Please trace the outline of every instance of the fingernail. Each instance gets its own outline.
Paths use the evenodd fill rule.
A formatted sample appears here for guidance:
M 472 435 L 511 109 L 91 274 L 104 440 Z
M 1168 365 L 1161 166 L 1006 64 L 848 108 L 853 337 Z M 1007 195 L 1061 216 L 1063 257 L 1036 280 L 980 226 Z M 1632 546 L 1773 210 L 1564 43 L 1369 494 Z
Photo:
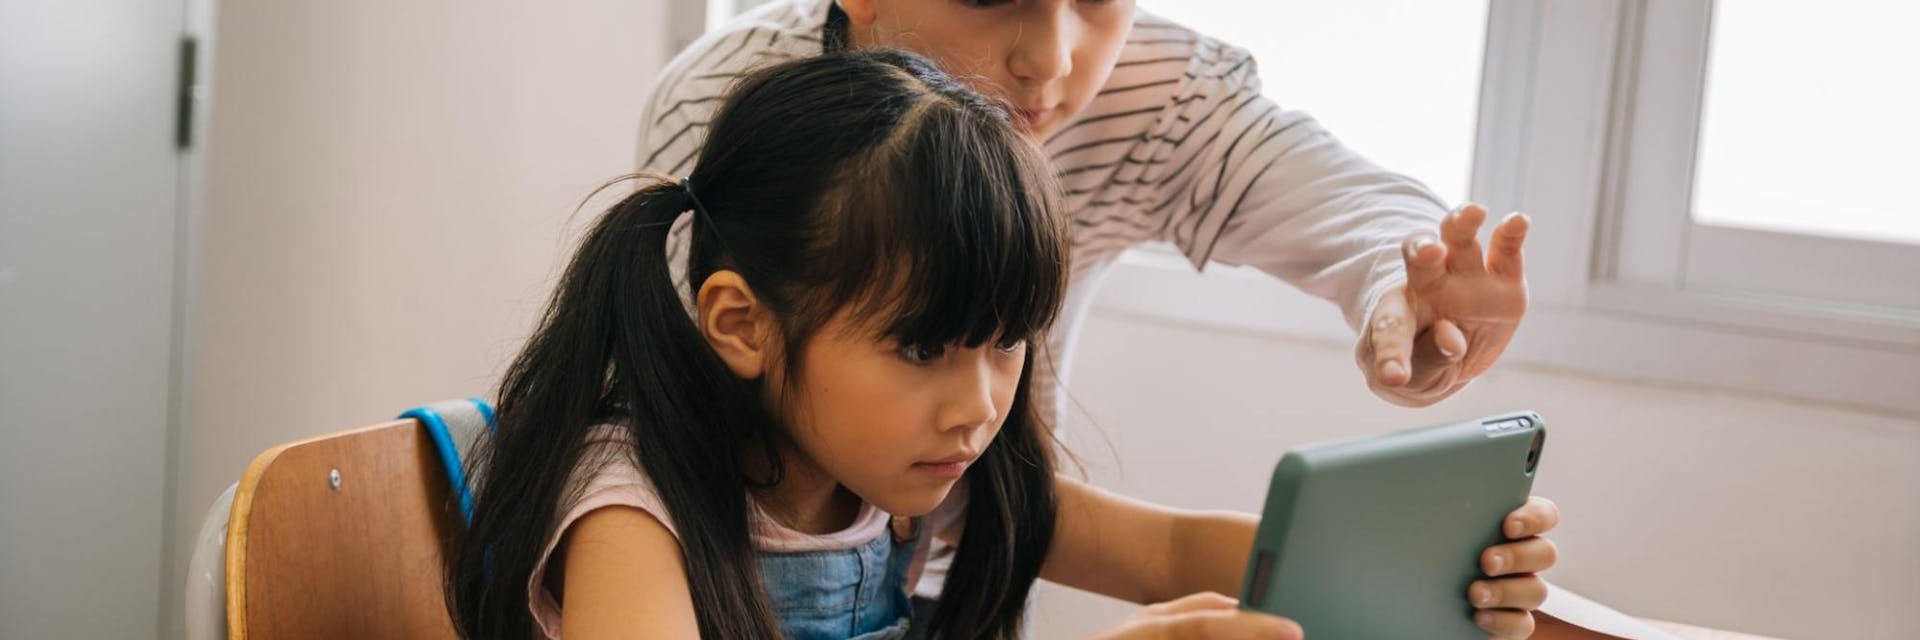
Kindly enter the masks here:
M 1389 361 L 1382 369 L 1383 377 L 1396 378 L 1405 374 L 1405 367 L 1399 361 Z
M 1481 612 L 1476 615 L 1476 623 L 1480 626 L 1490 630 L 1493 623 L 1493 618 L 1491 613 L 1485 612 Z
M 1491 573 L 1498 574 L 1504 570 L 1506 566 L 1506 558 L 1504 554 L 1494 554 L 1490 561 L 1491 569 Z
M 1515 521 L 1510 528 L 1511 528 L 1511 536 L 1516 538 L 1525 535 L 1526 531 L 1526 527 L 1524 521 Z
M 1439 352 L 1445 357 L 1450 358 L 1454 357 L 1456 354 L 1450 348 L 1444 347 L 1438 347 Z
M 1492 604 L 1493 599 L 1493 594 L 1491 589 L 1485 585 L 1475 585 L 1474 590 L 1474 600 L 1476 604 L 1484 606 Z

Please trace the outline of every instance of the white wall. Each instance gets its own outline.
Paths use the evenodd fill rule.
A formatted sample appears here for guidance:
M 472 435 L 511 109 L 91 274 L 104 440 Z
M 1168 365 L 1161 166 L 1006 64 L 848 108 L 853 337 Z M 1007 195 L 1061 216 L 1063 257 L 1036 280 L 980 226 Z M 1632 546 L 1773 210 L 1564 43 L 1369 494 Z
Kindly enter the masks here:
M 1086 413 L 1069 424 L 1073 446 L 1095 464 L 1091 476 L 1124 493 L 1175 506 L 1258 511 L 1273 463 L 1288 446 L 1527 408 L 1540 411 L 1552 430 L 1535 493 L 1557 500 L 1565 520 L 1554 537 L 1564 553 L 1550 580 L 1634 615 L 1792 638 L 1906 639 L 1920 633 L 1920 486 L 1920 417 L 1884 415 L 1765 397 L 1601 378 L 1506 363 L 1439 406 L 1413 411 L 1386 405 L 1365 391 L 1349 345 L 1202 329 L 1100 309 L 1088 320 L 1070 387 Z M 1054 587 L 1041 598 L 1035 638 L 1077 637 L 1132 610 L 1125 604 Z M 1102 296 L 1126 296 L 1125 281 L 1113 281 Z
M 665 61 L 665 0 L 601 0 L 561 3 L 435 0 L 415 2 L 221 2 L 218 11 L 205 211 L 193 222 L 198 243 L 193 313 L 172 510 L 169 589 L 176 592 L 191 541 L 208 506 L 256 454 L 281 442 L 379 421 L 423 402 L 487 393 L 540 307 L 572 231 L 592 217 L 592 209 L 573 215 L 575 204 L 604 181 L 632 169 L 639 114 L 654 73 Z M 180 632 L 178 593 L 163 604 L 169 637 Z

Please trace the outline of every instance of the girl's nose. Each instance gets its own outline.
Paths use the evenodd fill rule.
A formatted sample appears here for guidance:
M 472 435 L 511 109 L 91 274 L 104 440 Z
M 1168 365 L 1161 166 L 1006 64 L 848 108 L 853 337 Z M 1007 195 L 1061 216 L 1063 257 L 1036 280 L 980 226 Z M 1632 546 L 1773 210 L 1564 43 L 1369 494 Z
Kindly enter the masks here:
M 1073 12 L 1072 2 L 1042 2 L 1019 25 L 1020 32 L 1009 53 L 1008 67 L 1010 73 L 1024 84 L 1037 85 L 1067 77 L 1072 72 L 1072 54 L 1079 19 Z
M 996 401 L 996 393 L 1001 383 L 992 359 L 992 347 L 971 349 L 964 365 L 960 366 L 951 380 L 950 399 L 944 412 L 942 423 L 944 429 L 969 428 L 996 424 L 1000 416 L 999 405 Z

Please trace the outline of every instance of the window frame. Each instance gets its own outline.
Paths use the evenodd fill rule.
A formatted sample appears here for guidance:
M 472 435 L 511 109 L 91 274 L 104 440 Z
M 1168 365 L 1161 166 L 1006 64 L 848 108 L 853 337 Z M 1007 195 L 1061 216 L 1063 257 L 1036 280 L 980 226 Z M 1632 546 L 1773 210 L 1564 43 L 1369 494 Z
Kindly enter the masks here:
M 1650 21 L 1677 29 L 1660 11 L 1677 11 L 1707 0 L 1593 0 L 1576 3 L 1494 0 L 1490 3 L 1471 196 L 1495 212 L 1526 211 L 1536 219 L 1526 253 L 1532 305 L 1522 330 L 1504 356 L 1505 362 L 1648 383 L 1765 394 L 1885 412 L 1920 413 L 1920 396 L 1912 385 L 1920 376 L 1920 327 L 1881 307 L 1736 291 L 1732 287 L 1688 286 L 1676 278 L 1645 278 L 1637 265 L 1668 265 L 1676 275 L 1686 254 L 1673 235 L 1662 245 L 1657 227 L 1632 226 L 1633 242 L 1620 243 L 1625 211 L 1639 211 L 1624 190 L 1632 137 L 1683 141 L 1689 182 L 1700 109 L 1697 84 L 1689 107 L 1669 108 L 1666 119 L 1649 118 L 1646 84 L 1678 79 L 1638 73 L 1648 37 L 1675 46 L 1672 36 L 1645 30 Z M 1197 279 L 1172 273 L 1192 269 L 1154 250 L 1124 255 L 1095 304 L 1105 312 L 1140 320 L 1353 345 L 1354 335 L 1327 304 L 1242 269 L 1213 270 Z M 1860 251 L 1859 241 L 1713 227 L 1716 252 L 1731 242 L 1805 241 L 1820 251 Z M 1690 192 L 1670 208 L 1671 220 L 1690 224 Z M 1695 42 L 1704 69 L 1704 30 Z M 1684 123 L 1682 133 L 1661 129 Z
M 1920 284 L 1886 277 L 1888 273 L 1920 275 L 1920 246 L 1905 244 L 1705 224 L 1693 221 L 1693 186 L 1708 72 L 1713 0 L 1664 0 L 1660 2 L 1629 2 L 1622 5 L 1623 41 L 1618 54 L 1618 87 L 1611 129 L 1610 159 L 1594 278 L 1595 304 L 1626 310 L 1639 309 L 1684 320 L 1706 321 L 1754 330 L 1802 334 L 1819 339 L 1864 341 L 1898 349 L 1920 349 Z

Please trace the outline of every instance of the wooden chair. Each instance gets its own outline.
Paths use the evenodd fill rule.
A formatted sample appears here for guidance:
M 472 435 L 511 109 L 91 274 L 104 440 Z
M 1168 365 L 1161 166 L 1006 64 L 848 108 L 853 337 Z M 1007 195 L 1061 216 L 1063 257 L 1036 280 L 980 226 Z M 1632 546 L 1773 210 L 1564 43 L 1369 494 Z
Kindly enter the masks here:
M 230 511 L 210 513 L 201 541 L 224 543 L 224 561 L 201 559 L 221 552 L 196 553 L 194 569 L 189 577 L 189 595 L 204 582 L 223 585 L 224 625 L 190 623 L 197 614 L 189 602 L 190 638 L 455 638 L 443 599 L 442 565 L 452 539 L 464 526 L 461 495 L 465 486 L 448 482 L 467 446 L 449 449 L 455 441 L 470 446 L 478 428 L 454 436 L 431 410 L 432 419 L 405 419 L 277 446 L 255 457 L 233 489 Z M 465 411 L 492 419 L 483 402 L 471 401 Z

